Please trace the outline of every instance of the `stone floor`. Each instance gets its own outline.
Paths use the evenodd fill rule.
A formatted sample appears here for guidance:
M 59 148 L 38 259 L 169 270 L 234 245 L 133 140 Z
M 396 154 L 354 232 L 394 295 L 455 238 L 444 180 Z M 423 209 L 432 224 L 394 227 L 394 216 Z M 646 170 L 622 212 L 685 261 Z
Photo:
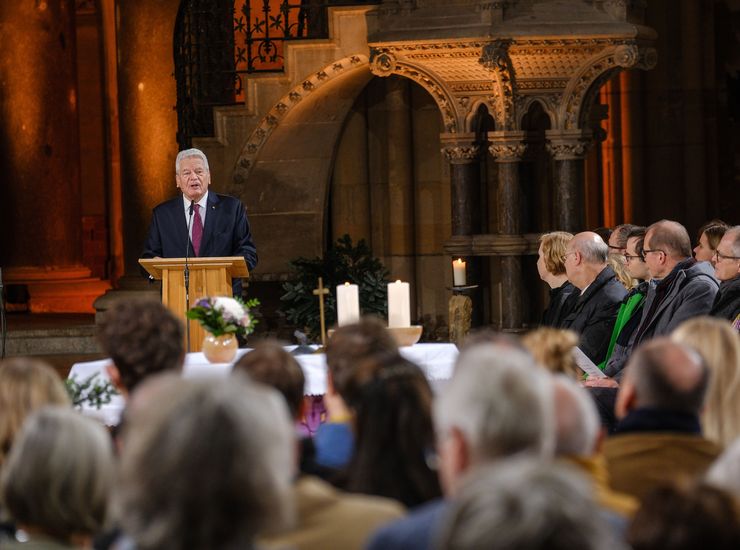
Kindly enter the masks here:
M 93 314 L 47 314 L 7 313 L 8 328 L 5 351 L 5 357 L 24 356 L 38 357 L 51 364 L 62 377 L 66 377 L 72 365 L 77 362 L 103 358 L 95 337 L 95 320 Z

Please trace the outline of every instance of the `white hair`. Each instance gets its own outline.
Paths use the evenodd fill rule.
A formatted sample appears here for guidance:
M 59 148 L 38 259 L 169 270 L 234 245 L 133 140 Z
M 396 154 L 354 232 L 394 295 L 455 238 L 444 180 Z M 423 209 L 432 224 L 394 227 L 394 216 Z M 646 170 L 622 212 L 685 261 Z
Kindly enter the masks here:
M 590 482 L 574 469 L 566 466 L 519 457 L 500 462 L 480 469 L 468 479 L 447 512 L 436 548 L 440 550 L 466 550 L 484 548 L 488 550 L 511 550 L 515 549 L 542 550 L 603 550 L 627 549 L 616 537 L 594 500 Z
M 706 481 L 711 485 L 730 493 L 736 498 L 740 498 L 740 438 L 738 438 L 727 448 L 713 464 L 708 471 L 706 475 Z
M 600 419 L 596 406 L 588 392 L 572 380 L 563 375 L 556 375 L 553 380 L 556 424 L 556 455 L 590 456 L 594 453 L 600 429 Z
M 554 447 L 554 425 L 552 417 L 552 388 L 549 374 L 526 352 L 493 344 L 480 344 L 465 350 L 460 356 L 452 378 L 435 404 L 435 419 L 439 434 L 444 434 L 453 427 L 462 432 L 471 451 L 473 459 L 482 462 L 524 451 L 528 451 L 544 456 L 551 455 Z
M 18 523 L 37 529 L 48 535 L 62 540 L 74 534 L 93 534 L 101 529 L 106 518 L 107 506 L 114 479 L 114 461 L 110 436 L 102 426 L 66 407 L 44 407 L 29 416 L 14 443 L 2 471 L 0 491 L 4 504 Z
M 736 225 L 731 227 L 727 229 L 723 237 L 728 235 L 732 240 L 732 255 L 740 257 L 740 225 Z
M 205 154 L 200 150 L 196 148 L 191 148 L 179 152 L 176 158 L 175 164 L 176 168 L 176 174 L 180 174 L 180 169 L 181 161 L 187 158 L 198 158 L 202 160 L 204 164 L 205 170 L 209 172 L 209 166 L 207 158 Z
M 574 241 L 574 247 L 581 255 L 586 263 L 603 264 L 607 262 L 609 249 L 607 245 L 600 236 L 596 235 L 593 239 Z

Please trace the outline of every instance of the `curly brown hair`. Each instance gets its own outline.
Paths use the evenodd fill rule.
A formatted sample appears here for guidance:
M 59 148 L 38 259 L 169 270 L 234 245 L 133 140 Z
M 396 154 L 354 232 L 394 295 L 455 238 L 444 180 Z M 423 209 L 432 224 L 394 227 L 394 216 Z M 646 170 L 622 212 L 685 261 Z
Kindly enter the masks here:
M 98 338 L 104 352 L 110 357 L 120 374 L 123 385 L 129 393 L 146 377 L 162 371 L 181 369 L 185 353 L 183 339 L 183 325 L 167 308 L 157 301 L 139 298 L 119 301 L 107 312 L 98 332 Z

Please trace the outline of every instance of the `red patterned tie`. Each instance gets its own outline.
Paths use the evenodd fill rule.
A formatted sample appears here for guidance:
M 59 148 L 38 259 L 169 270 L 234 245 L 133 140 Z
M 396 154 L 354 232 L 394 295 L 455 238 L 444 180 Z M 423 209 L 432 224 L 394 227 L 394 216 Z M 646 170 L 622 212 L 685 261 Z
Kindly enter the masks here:
M 192 240 L 194 251 L 196 256 L 200 256 L 200 249 L 203 231 L 203 224 L 200 213 L 199 215 L 200 206 L 196 203 L 194 206 L 194 214 L 192 230 Z

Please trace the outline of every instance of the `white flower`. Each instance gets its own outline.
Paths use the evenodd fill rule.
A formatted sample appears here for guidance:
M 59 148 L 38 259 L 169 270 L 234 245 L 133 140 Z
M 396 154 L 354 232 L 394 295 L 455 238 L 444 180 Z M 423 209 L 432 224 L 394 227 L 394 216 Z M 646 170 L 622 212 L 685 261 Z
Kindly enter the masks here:
M 246 314 L 241 304 L 235 299 L 227 297 L 216 297 L 214 301 L 214 308 L 222 312 L 224 319 L 228 321 L 232 321 L 236 322 L 244 317 Z

